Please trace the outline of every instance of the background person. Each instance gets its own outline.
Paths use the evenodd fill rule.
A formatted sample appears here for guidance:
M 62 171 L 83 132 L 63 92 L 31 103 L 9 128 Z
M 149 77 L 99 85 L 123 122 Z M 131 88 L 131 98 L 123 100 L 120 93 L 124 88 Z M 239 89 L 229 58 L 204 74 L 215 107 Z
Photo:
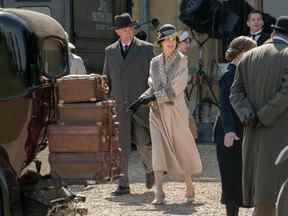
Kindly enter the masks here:
M 177 47 L 180 52 L 186 55 L 188 55 L 189 50 L 190 52 L 191 44 L 191 38 L 188 31 L 180 31 L 179 34 L 179 41 Z
M 144 108 L 135 113 L 135 119 L 127 109 L 128 105 L 137 98 L 143 92 L 148 88 L 147 81 L 149 74 L 149 65 L 153 55 L 153 45 L 147 42 L 137 39 L 134 35 L 134 22 L 129 14 L 125 13 L 126 14 L 116 15 L 114 19 L 114 29 L 119 38 L 119 40 L 109 46 L 105 50 L 105 56 L 104 69 L 103 73 L 107 75 L 109 85 L 111 90 L 110 95 L 116 99 L 116 106 L 120 124 L 120 132 L 119 136 L 120 140 L 120 145 L 122 149 L 121 156 L 121 176 L 118 182 L 118 187 L 112 194 L 113 196 L 117 196 L 130 193 L 128 173 L 128 160 L 131 149 L 131 143 L 136 144 L 141 160 L 143 161 L 146 173 L 146 187 L 151 188 L 154 182 L 154 176 L 152 171 L 151 156 L 152 158 L 151 147 L 151 140 L 149 131 L 148 108 Z
M 230 101 L 245 128 L 244 130 L 242 148 L 243 154 L 243 201 L 245 205 L 255 206 L 254 213 L 255 216 L 275 216 L 275 202 L 281 185 L 287 177 L 288 165 L 284 163 L 281 167 L 276 168 L 275 163 L 277 157 L 280 151 L 287 145 L 288 135 L 287 131 L 288 123 L 288 73 L 287 69 L 288 49 L 288 16 L 277 18 L 276 25 L 272 26 L 274 30 L 272 34 L 272 40 L 263 45 L 253 49 L 245 54 L 241 59 L 237 67 L 237 72 L 231 90 Z
M 217 117 L 215 131 L 215 137 L 217 156 L 220 171 L 222 191 L 221 203 L 226 205 L 227 216 L 238 216 L 239 207 L 247 207 L 243 205 L 242 196 L 242 137 L 243 129 L 240 121 L 231 104 L 229 99 L 230 91 L 234 78 L 236 67 L 243 54 L 249 50 L 257 46 L 256 42 L 250 38 L 243 35 L 232 40 L 225 54 L 225 58 L 229 63 L 226 73 L 219 79 L 220 96 L 219 100 L 220 106 L 220 116 Z
M 69 53 L 69 60 L 70 70 L 70 74 L 76 74 L 80 75 L 87 74 L 87 72 L 83 61 L 81 57 L 73 53 L 72 50 L 76 49 L 75 48 L 75 47 L 70 41 L 68 45 Z
M 180 52 L 187 56 L 189 53 L 191 46 L 191 38 L 188 31 L 180 31 L 179 34 L 179 41 L 177 47 Z M 198 136 L 198 131 L 197 127 L 196 122 L 193 116 L 193 109 L 190 109 L 189 120 L 189 124 L 190 128 L 195 140 L 197 140 Z M 191 72 L 190 72 L 188 77 L 190 77 L 192 76 Z M 195 100 L 195 98 L 190 98 L 190 100 Z M 188 104 L 191 101 L 187 101 Z M 189 65 L 188 68 L 190 68 Z M 190 80 L 190 78 L 187 79 Z M 190 105 L 187 106 L 190 107 Z
M 152 158 L 153 170 L 155 174 L 155 197 L 151 204 L 163 204 L 165 196 L 162 186 L 162 177 L 164 173 L 179 176 L 184 176 L 186 187 L 186 198 L 190 203 L 194 198 L 194 190 L 191 177 L 202 172 L 202 166 L 200 158 L 195 142 L 194 138 L 189 128 L 189 121 L 188 123 L 189 113 L 185 100 L 184 93 L 188 80 L 188 72 L 187 57 L 177 50 L 177 44 L 179 40 L 178 35 L 174 26 L 170 24 L 166 24 L 160 28 L 157 43 L 161 46 L 162 50 L 161 54 L 152 59 L 150 66 L 150 76 L 148 80 L 150 88 L 134 103 L 130 106 L 130 110 L 135 111 L 139 107 L 141 103 L 151 103 L 150 110 L 150 130 L 152 141 Z
M 263 44 L 264 42 L 270 38 L 270 34 L 265 32 L 263 29 L 264 25 L 263 16 L 261 12 L 259 11 L 254 10 L 249 13 L 247 17 L 247 26 L 249 29 L 249 37 L 256 41 L 258 46 Z

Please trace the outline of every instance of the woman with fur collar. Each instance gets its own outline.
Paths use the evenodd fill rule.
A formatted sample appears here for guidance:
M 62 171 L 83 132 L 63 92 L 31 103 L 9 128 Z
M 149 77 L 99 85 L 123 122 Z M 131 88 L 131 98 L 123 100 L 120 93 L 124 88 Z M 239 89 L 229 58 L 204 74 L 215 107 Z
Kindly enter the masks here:
M 162 185 L 162 178 L 164 174 L 183 177 L 186 184 L 186 201 L 191 202 L 194 198 L 194 189 L 192 183 L 192 177 L 201 173 L 202 166 L 195 140 L 189 128 L 189 112 L 185 100 L 184 93 L 188 80 L 188 72 L 187 57 L 177 50 L 177 45 L 179 41 L 178 35 L 174 26 L 170 24 L 165 24 L 160 28 L 157 43 L 162 48 L 162 53 L 151 60 L 150 67 L 150 72 L 148 82 L 150 88 L 144 93 L 140 97 L 135 103 L 130 106 L 130 110 L 135 110 L 142 104 L 149 104 L 150 108 L 150 114 L 149 118 L 150 124 L 150 131 L 152 142 L 152 165 L 155 176 L 155 196 L 152 204 L 163 204 L 165 196 Z

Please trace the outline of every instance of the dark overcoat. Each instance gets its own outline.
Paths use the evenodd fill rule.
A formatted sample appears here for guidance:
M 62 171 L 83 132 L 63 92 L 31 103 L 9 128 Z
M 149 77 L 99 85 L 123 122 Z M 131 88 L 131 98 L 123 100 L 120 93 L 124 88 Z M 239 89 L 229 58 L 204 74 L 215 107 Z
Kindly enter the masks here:
M 288 168 L 287 164 L 283 164 L 278 167 L 275 166 L 275 161 L 279 153 L 288 143 L 288 67 L 288 51 L 286 42 L 275 38 L 270 42 L 247 52 L 243 57 L 238 65 L 234 82 L 231 89 L 230 100 L 241 121 L 247 116 L 251 114 L 257 114 L 261 123 L 254 127 L 248 127 L 244 128 L 243 141 L 243 195 L 244 203 L 248 205 L 254 205 L 258 202 L 275 202 L 281 185 L 284 182 Z
M 270 38 L 270 34 L 264 31 L 263 31 L 257 41 L 257 45 L 259 46 L 263 44 Z
M 132 132 L 131 123 L 133 118 L 130 112 L 127 111 L 127 107 L 143 93 L 148 87 L 147 81 L 149 74 L 150 61 L 153 57 L 153 45 L 147 42 L 137 39 L 135 36 L 128 53 L 125 59 L 122 57 L 120 41 L 117 41 L 109 46 L 105 49 L 105 56 L 104 69 L 103 73 L 106 74 L 111 87 L 110 94 L 116 100 L 116 104 L 120 125 L 120 144 L 123 150 L 129 149 L 132 141 Z M 149 132 L 149 109 L 146 107 L 138 109 L 136 120 L 134 126 L 137 132 L 134 134 L 138 136 L 135 139 L 142 144 L 150 144 L 151 140 Z
M 220 103 L 220 116 L 218 116 L 214 134 L 216 145 L 217 158 L 220 170 L 222 191 L 221 202 L 228 205 L 235 205 L 244 207 L 242 199 L 242 133 L 243 129 L 241 123 L 230 102 L 229 96 L 230 94 L 230 89 L 234 79 L 235 74 L 236 66 L 235 64 L 229 64 L 227 71 L 221 78 L 219 81 L 220 95 L 219 101 Z M 240 140 L 234 141 L 234 145 L 231 147 L 224 147 L 224 137 L 227 132 L 232 132 L 236 133 Z

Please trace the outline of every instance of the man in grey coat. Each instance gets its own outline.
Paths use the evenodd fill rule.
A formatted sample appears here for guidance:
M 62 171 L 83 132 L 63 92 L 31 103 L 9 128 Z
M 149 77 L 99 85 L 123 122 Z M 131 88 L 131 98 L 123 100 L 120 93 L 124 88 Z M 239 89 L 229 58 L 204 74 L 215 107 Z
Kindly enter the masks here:
M 119 38 L 119 40 L 107 47 L 105 51 L 104 74 L 106 74 L 108 78 L 110 89 L 110 95 L 116 100 L 116 104 L 120 125 L 120 145 L 122 149 L 121 158 L 121 176 L 118 183 L 118 188 L 111 194 L 117 196 L 130 193 L 128 174 L 128 160 L 131 149 L 131 143 L 136 144 L 138 152 L 146 170 L 146 187 L 150 189 L 154 183 L 154 176 L 152 170 L 151 159 L 152 155 L 151 150 L 151 140 L 149 130 L 149 111 L 148 107 L 141 108 L 137 112 L 133 114 L 127 110 L 128 106 L 142 94 L 148 87 L 147 81 L 149 74 L 150 61 L 153 56 L 153 45 L 147 42 L 137 39 L 134 35 L 134 27 L 135 23 L 128 13 L 115 16 L 114 21 L 114 29 Z
M 288 143 L 288 135 L 287 131 L 288 125 L 288 45 L 288 16 L 277 18 L 276 25 L 272 26 L 274 30 L 271 41 L 267 42 L 262 46 L 255 48 L 248 52 L 241 60 L 238 66 L 233 85 L 232 85 L 230 98 L 233 106 L 244 126 L 243 149 L 243 197 L 245 205 L 255 206 L 254 216 L 275 216 L 275 204 L 278 192 L 287 175 L 288 167 L 287 163 L 283 163 L 277 168 L 274 164 L 279 153 Z

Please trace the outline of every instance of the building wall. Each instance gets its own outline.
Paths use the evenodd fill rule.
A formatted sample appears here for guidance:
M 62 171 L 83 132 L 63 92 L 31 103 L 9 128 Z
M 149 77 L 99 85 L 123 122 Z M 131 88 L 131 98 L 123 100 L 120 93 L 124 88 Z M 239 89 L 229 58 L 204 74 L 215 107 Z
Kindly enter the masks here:
M 262 0 L 263 2 L 263 8 L 264 12 L 268 13 L 275 17 L 277 17 L 283 15 L 287 15 L 288 11 L 288 1 L 286 0 L 277 0 L 277 3 L 274 2 L 276 1 L 268 0 Z
M 160 26 L 166 23 L 172 24 L 176 26 L 178 30 L 186 30 L 190 31 L 190 29 L 179 20 L 180 11 L 179 10 L 181 0 L 160 0 L 154 1 L 156 0 L 149 0 L 149 11 L 150 17 L 154 17 L 158 18 L 160 22 Z M 205 70 L 209 71 L 209 66 L 211 62 L 217 60 L 221 58 L 219 55 L 218 49 L 221 45 L 218 40 L 213 39 L 209 39 L 202 48 L 204 48 L 203 52 L 204 56 Z M 199 49 L 196 41 L 192 41 L 192 47 L 190 59 L 195 66 L 197 66 L 198 62 Z M 199 41 L 203 41 L 207 38 L 207 34 L 197 34 L 196 32 L 196 37 Z M 152 41 L 156 39 L 157 34 L 156 32 L 150 32 Z
M 179 20 L 180 10 L 179 11 L 181 0 L 149 0 L 149 14 L 151 18 L 154 17 L 158 18 L 160 22 L 160 26 L 166 23 L 174 24 L 178 30 L 187 30 L 191 33 L 190 29 L 184 24 Z M 215 67 L 215 63 L 222 60 L 221 52 L 222 54 L 222 46 L 220 40 L 209 38 L 203 47 L 203 57 L 204 69 L 203 67 L 204 72 L 214 79 L 213 71 Z M 190 68 L 190 72 L 196 74 L 198 73 L 198 63 L 199 63 L 198 59 L 200 54 L 200 50 L 198 45 L 196 41 L 192 39 L 191 47 L 191 51 L 189 55 Z M 195 33 L 196 38 L 201 42 L 207 38 L 206 34 Z M 151 41 L 155 41 L 157 36 L 157 32 L 154 31 L 150 32 L 151 37 Z M 198 101 L 194 96 L 191 102 L 191 109 L 193 109 Z M 203 97 L 208 96 L 208 91 L 206 85 L 204 85 L 203 90 Z M 215 79 L 214 81 L 215 85 L 217 83 Z
M 262 10 L 263 6 L 263 1 L 261 0 L 246 0 L 248 3 L 256 9 L 258 10 Z
M 287 0 L 277 0 L 277 3 L 274 2 L 276 1 L 268 0 L 245 0 L 248 2 L 256 9 L 261 10 L 263 10 L 263 12 L 268 13 L 273 16 L 276 17 L 283 15 L 287 15 L 288 8 L 288 4 Z
M 149 18 L 158 18 L 160 22 L 160 26 L 166 23 L 170 23 L 176 25 L 178 30 L 186 30 L 190 31 L 190 29 L 182 23 L 178 18 L 180 14 L 179 7 L 182 0 L 148 0 L 148 10 Z M 223 62 L 223 50 L 222 43 L 220 40 L 208 38 L 210 39 L 204 44 L 203 49 L 203 58 L 204 66 L 203 70 L 217 83 L 216 76 L 214 73 L 216 64 Z M 278 16 L 288 10 L 288 5 L 287 0 L 277 0 L 277 5 L 270 0 L 247 0 L 248 3 L 256 9 L 269 13 L 274 16 Z M 189 60 L 193 69 L 192 71 L 197 74 L 198 70 L 198 60 L 200 53 L 199 46 L 195 40 L 193 40 L 191 45 L 193 46 L 189 55 Z M 134 5 L 135 9 L 134 15 L 140 18 L 139 9 L 141 0 L 134 0 Z M 149 38 L 150 42 L 154 42 L 157 37 L 157 32 L 151 28 L 149 32 L 150 37 Z M 195 33 L 197 40 L 201 42 L 207 38 L 206 34 Z M 208 95 L 207 90 L 204 94 Z

